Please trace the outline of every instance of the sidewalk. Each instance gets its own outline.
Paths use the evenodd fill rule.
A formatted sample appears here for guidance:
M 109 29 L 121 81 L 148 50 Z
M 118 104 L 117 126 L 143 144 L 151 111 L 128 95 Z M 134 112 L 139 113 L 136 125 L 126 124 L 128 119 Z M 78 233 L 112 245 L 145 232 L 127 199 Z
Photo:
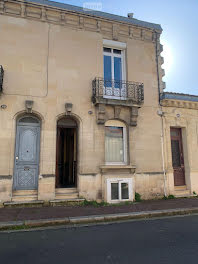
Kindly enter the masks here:
M 177 215 L 194 213 L 198 213 L 198 198 L 178 198 L 180 199 L 164 200 L 154 200 L 144 201 L 128 205 L 119 205 L 99 207 L 87 206 L 60 206 L 56 207 L 14 208 L 0 208 L 0 229 L 5 229 L 18 226 L 39 226 L 61 224 L 71 224 L 98 222 L 126 219 L 143 218 L 160 216 L 171 215 Z

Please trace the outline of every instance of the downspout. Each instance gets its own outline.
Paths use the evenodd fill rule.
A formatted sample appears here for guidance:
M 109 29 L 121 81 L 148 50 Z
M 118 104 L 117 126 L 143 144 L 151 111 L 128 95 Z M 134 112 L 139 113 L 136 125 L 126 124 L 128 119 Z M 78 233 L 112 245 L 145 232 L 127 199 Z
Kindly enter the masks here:
M 161 96 L 160 85 L 159 72 L 159 68 L 158 51 L 159 53 L 158 46 L 158 34 L 156 31 L 156 60 L 157 74 L 158 92 L 159 108 L 161 109 L 158 112 L 158 114 L 161 118 L 161 136 L 160 134 L 161 142 L 161 146 L 162 164 L 163 173 L 164 185 L 164 196 L 167 196 L 167 189 L 166 176 L 165 163 L 164 146 L 164 128 L 163 115 L 164 115 L 161 103 Z

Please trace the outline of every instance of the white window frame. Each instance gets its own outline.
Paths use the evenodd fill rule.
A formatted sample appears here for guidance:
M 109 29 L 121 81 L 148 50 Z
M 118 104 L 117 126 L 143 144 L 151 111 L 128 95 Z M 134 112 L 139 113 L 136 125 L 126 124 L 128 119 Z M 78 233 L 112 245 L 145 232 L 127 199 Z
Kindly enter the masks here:
M 133 197 L 132 182 L 132 178 L 109 178 L 106 180 L 107 184 L 107 202 L 110 203 L 117 203 L 127 201 L 133 201 Z M 118 183 L 118 189 L 119 199 L 112 200 L 111 197 L 111 184 L 114 183 Z M 128 193 L 129 198 L 127 199 L 122 199 L 121 188 L 121 183 L 128 183 Z
M 105 155 L 105 164 L 108 165 L 126 165 L 127 163 L 127 136 L 126 125 L 122 122 L 118 120 L 109 120 L 105 123 L 105 127 L 119 127 L 123 128 L 123 151 L 124 161 L 122 162 L 107 162 L 106 159 L 106 152 Z M 106 133 L 105 136 L 106 138 Z M 106 142 L 106 139 L 105 140 Z
M 103 51 L 103 59 L 104 59 L 104 55 L 106 56 L 110 56 L 111 58 L 112 80 L 113 79 L 114 81 L 114 62 L 113 58 L 116 57 L 121 58 L 122 64 L 122 81 L 126 81 L 126 47 L 126 43 L 116 41 L 108 40 L 103 40 L 103 48 L 111 48 L 111 52 L 107 52 Z M 123 97 L 119 97 L 107 95 L 105 95 L 104 98 L 121 99 L 125 100 L 127 98 Z M 113 49 L 116 49 L 121 50 L 121 54 L 117 54 L 113 53 Z M 104 71 L 104 61 L 103 62 L 103 73 Z M 119 87 L 118 89 L 120 89 Z M 121 89 L 123 89 L 122 87 Z
M 111 64 L 112 74 L 112 78 L 110 79 L 114 80 L 114 59 L 113 59 L 114 57 L 121 58 L 122 66 L 122 73 L 121 80 L 124 81 L 126 80 L 126 76 L 124 64 L 125 51 L 123 50 L 121 50 L 121 54 L 119 54 L 113 53 L 113 48 L 111 48 L 111 52 L 107 52 L 103 51 L 103 56 L 107 56 L 111 57 Z M 104 48 L 110 48 L 105 46 L 104 46 Z

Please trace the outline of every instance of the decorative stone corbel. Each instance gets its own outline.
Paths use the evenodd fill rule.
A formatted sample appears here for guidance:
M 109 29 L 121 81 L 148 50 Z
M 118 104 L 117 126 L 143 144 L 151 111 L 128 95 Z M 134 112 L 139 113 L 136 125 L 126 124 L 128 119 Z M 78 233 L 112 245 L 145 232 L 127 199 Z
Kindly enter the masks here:
M 61 24 L 64 25 L 66 24 L 66 17 L 64 12 L 62 12 L 61 15 Z
M 115 24 L 113 24 L 113 40 L 118 40 L 119 29 L 119 25 Z
M 46 10 L 43 6 L 41 10 L 42 11 L 41 14 L 41 19 L 42 21 L 46 21 L 47 16 L 46 11 Z
M 25 103 L 25 105 L 27 113 L 32 113 L 32 109 L 34 101 L 28 100 L 26 100 Z
M 115 106 L 114 109 L 114 118 L 119 118 L 120 117 L 121 107 L 117 106 Z
M 101 22 L 99 21 L 97 21 L 97 32 L 100 32 L 101 30 Z
M 137 126 L 137 122 L 138 112 L 138 107 L 133 106 L 132 105 L 131 110 L 130 125 L 133 126 Z
M 79 17 L 79 25 L 80 29 L 83 29 L 84 27 L 84 18 L 83 17 Z
M 26 7 L 25 3 L 22 3 L 21 6 L 21 15 L 22 17 L 26 17 Z
M 97 124 L 104 124 L 105 122 L 105 105 L 101 104 L 98 105 L 97 120 Z
M 71 103 L 65 103 L 65 105 L 66 115 L 70 115 L 72 111 L 73 104 Z
M 4 1 L 0 1 L 0 13 L 4 13 L 5 4 Z

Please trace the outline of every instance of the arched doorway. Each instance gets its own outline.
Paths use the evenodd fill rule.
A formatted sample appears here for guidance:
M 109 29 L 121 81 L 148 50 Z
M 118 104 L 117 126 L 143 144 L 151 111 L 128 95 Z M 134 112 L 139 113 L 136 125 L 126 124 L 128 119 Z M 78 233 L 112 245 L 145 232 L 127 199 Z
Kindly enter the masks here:
M 13 189 L 16 190 L 34 190 L 38 188 L 39 161 L 40 145 L 40 120 L 34 116 L 22 116 L 17 122 L 16 134 L 15 153 L 14 176 Z
M 56 188 L 69 188 L 76 187 L 77 185 L 77 137 L 78 127 L 77 123 L 73 118 L 69 117 L 65 117 L 60 119 L 57 123 L 57 132 L 56 155 Z

